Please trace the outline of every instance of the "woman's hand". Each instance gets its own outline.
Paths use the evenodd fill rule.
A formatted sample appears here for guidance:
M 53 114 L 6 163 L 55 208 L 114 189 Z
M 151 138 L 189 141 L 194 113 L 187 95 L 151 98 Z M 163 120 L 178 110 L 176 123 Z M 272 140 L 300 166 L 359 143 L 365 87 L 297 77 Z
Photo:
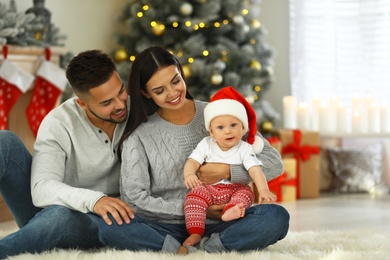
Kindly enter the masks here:
M 229 164 L 219 163 L 206 163 L 202 165 L 201 165 L 198 171 L 199 178 L 202 183 L 206 185 L 215 183 L 220 181 L 224 179 L 230 179 L 230 166 Z

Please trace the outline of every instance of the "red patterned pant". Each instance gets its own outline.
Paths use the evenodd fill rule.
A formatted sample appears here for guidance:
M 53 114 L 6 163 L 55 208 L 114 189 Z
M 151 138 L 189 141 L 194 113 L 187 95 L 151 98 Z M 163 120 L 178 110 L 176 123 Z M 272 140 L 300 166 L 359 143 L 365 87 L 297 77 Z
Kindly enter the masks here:
M 191 234 L 198 234 L 203 235 L 205 226 L 207 208 L 211 205 L 227 204 L 223 211 L 223 213 L 228 209 L 239 203 L 244 203 L 246 208 L 250 207 L 254 200 L 254 194 L 252 190 L 248 185 L 238 184 L 233 184 L 202 185 L 190 191 L 185 199 L 184 209 L 187 231 Z

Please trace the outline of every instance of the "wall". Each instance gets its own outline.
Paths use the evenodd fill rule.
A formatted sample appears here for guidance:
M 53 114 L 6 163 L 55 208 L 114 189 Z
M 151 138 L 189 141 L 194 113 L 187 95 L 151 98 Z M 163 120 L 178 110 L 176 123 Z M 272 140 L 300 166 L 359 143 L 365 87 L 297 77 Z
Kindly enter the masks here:
M 270 46 L 274 48 L 274 63 L 275 80 L 271 88 L 266 95 L 266 98 L 278 112 L 281 116 L 279 121 L 275 122 L 275 126 L 279 127 L 283 126 L 282 114 L 283 110 L 282 97 L 284 96 L 291 95 L 289 64 L 289 0 L 262 0 L 261 7 L 260 21 L 261 21 L 264 27 L 268 32 L 265 40 Z
M 75 54 L 88 49 L 101 49 L 106 52 L 112 51 L 115 47 L 115 41 L 114 34 L 120 30 L 123 25 L 117 21 L 122 12 L 124 5 L 128 0 L 46 0 L 45 6 L 52 12 L 52 21 L 60 30 L 60 32 L 68 37 L 66 41 L 66 48 Z M 268 33 L 265 40 L 270 46 L 274 48 L 274 63 L 275 81 L 266 95 L 266 99 L 271 102 L 272 106 L 282 115 L 282 97 L 291 93 L 290 87 L 289 68 L 289 16 L 288 12 L 289 0 L 262 0 L 260 10 L 260 21 Z M 17 0 L 16 4 L 19 12 L 23 12 L 33 5 L 33 0 Z M 275 123 L 276 126 L 282 126 L 282 118 Z M 9 4 L 9 0 L 0 0 L 1 3 Z

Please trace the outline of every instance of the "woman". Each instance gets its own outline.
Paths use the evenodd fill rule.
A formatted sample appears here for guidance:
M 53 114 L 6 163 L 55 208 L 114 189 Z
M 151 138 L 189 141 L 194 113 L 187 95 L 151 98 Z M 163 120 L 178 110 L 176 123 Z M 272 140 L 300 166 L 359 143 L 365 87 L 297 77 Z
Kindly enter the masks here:
M 189 154 L 204 137 L 209 135 L 204 124 L 203 110 L 207 103 L 196 100 L 187 91 L 182 68 L 176 57 L 161 47 L 150 47 L 139 54 L 133 64 L 130 75 L 128 92 L 131 98 L 130 116 L 122 139 L 121 198 L 134 208 L 136 216 L 129 224 L 118 225 L 114 220 L 112 226 L 101 225 L 99 235 L 102 242 L 107 245 L 122 249 L 177 252 L 180 246 L 188 236 L 185 225 L 183 207 L 187 191 L 183 179 L 183 168 Z M 220 220 L 222 205 L 216 210 L 211 210 L 208 216 L 215 216 L 217 220 L 207 219 L 205 236 L 197 247 L 208 252 L 238 251 L 262 249 L 285 237 L 288 231 L 289 213 L 279 205 L 260 204 L 247 209 L 244 218 L 224 223 Z M 228 177 L 232 182 L 247 183 L 251 180 L 242 165 L 230 165 L 227 170 L 222 164 L 203 166 L 200 171 L 202 180 L 211 183 Z M 263 170 L 268 180 L 275 178 L 283 172 L 280 156 L 263 137 L 265 145 L 263 151 L 256 156 L 263 162 Z M 207 179 L 202 176 L 212 176 Z

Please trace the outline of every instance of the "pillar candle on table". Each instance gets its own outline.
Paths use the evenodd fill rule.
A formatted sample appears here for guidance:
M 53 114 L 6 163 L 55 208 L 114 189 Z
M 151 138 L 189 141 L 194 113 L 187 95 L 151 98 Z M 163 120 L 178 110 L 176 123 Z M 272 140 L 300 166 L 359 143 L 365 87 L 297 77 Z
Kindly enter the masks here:
M 297 128 L 297 114 L 296 116 L 297 110 L 297 102 L 295 97 L 291 96 L 286 96 L 284 97 L 283 98 L 283 112 L 284 128 L 290 129 L 294 129 Z
M 327 104 L 321 104 L 320 108 L 319 109 L 319 131 L 322 133 L 329 133 L 334 132 L 334 129 L 335 125 L 332 119 L 333 113 L 330 112 L 329 107 Z
M 297 113 L 297 127 L 300 129 L 309 130 L 310 128 L 310 112 L 308 106 L 306 102 L 301 102 L 298 104 Z
M 321 102 L 322 101 L 318 98 L 313 98 L 311 104 L 311 112 L 310 117 L 311 115 L 311 126 L 312 130 L 317 131 L 319 131 L 319 110 Z
M 380 133 L 380 108 L 376 105 L 373 103 L 372 103 L 368 105 L 367 110 L 368 131 L 371 133 Z
M 361 133 L 362 131 L 362 117 L 360 112 L 358 111 L 354 111 L 352 115 L 351 122 L 351 129 L 352 133 Z
M 380 120 L 381 132 L 384 133 L 390 133 L 390 107 L 387 105 L 382 105 L 380 109 Z
M 336 115 L 337 119 L 337 132 L 342 133 L 344 133 L 348 132 L 347 121 L 347 110 L 345 106 L 341 103 L 339 103 L 337 107 Z

